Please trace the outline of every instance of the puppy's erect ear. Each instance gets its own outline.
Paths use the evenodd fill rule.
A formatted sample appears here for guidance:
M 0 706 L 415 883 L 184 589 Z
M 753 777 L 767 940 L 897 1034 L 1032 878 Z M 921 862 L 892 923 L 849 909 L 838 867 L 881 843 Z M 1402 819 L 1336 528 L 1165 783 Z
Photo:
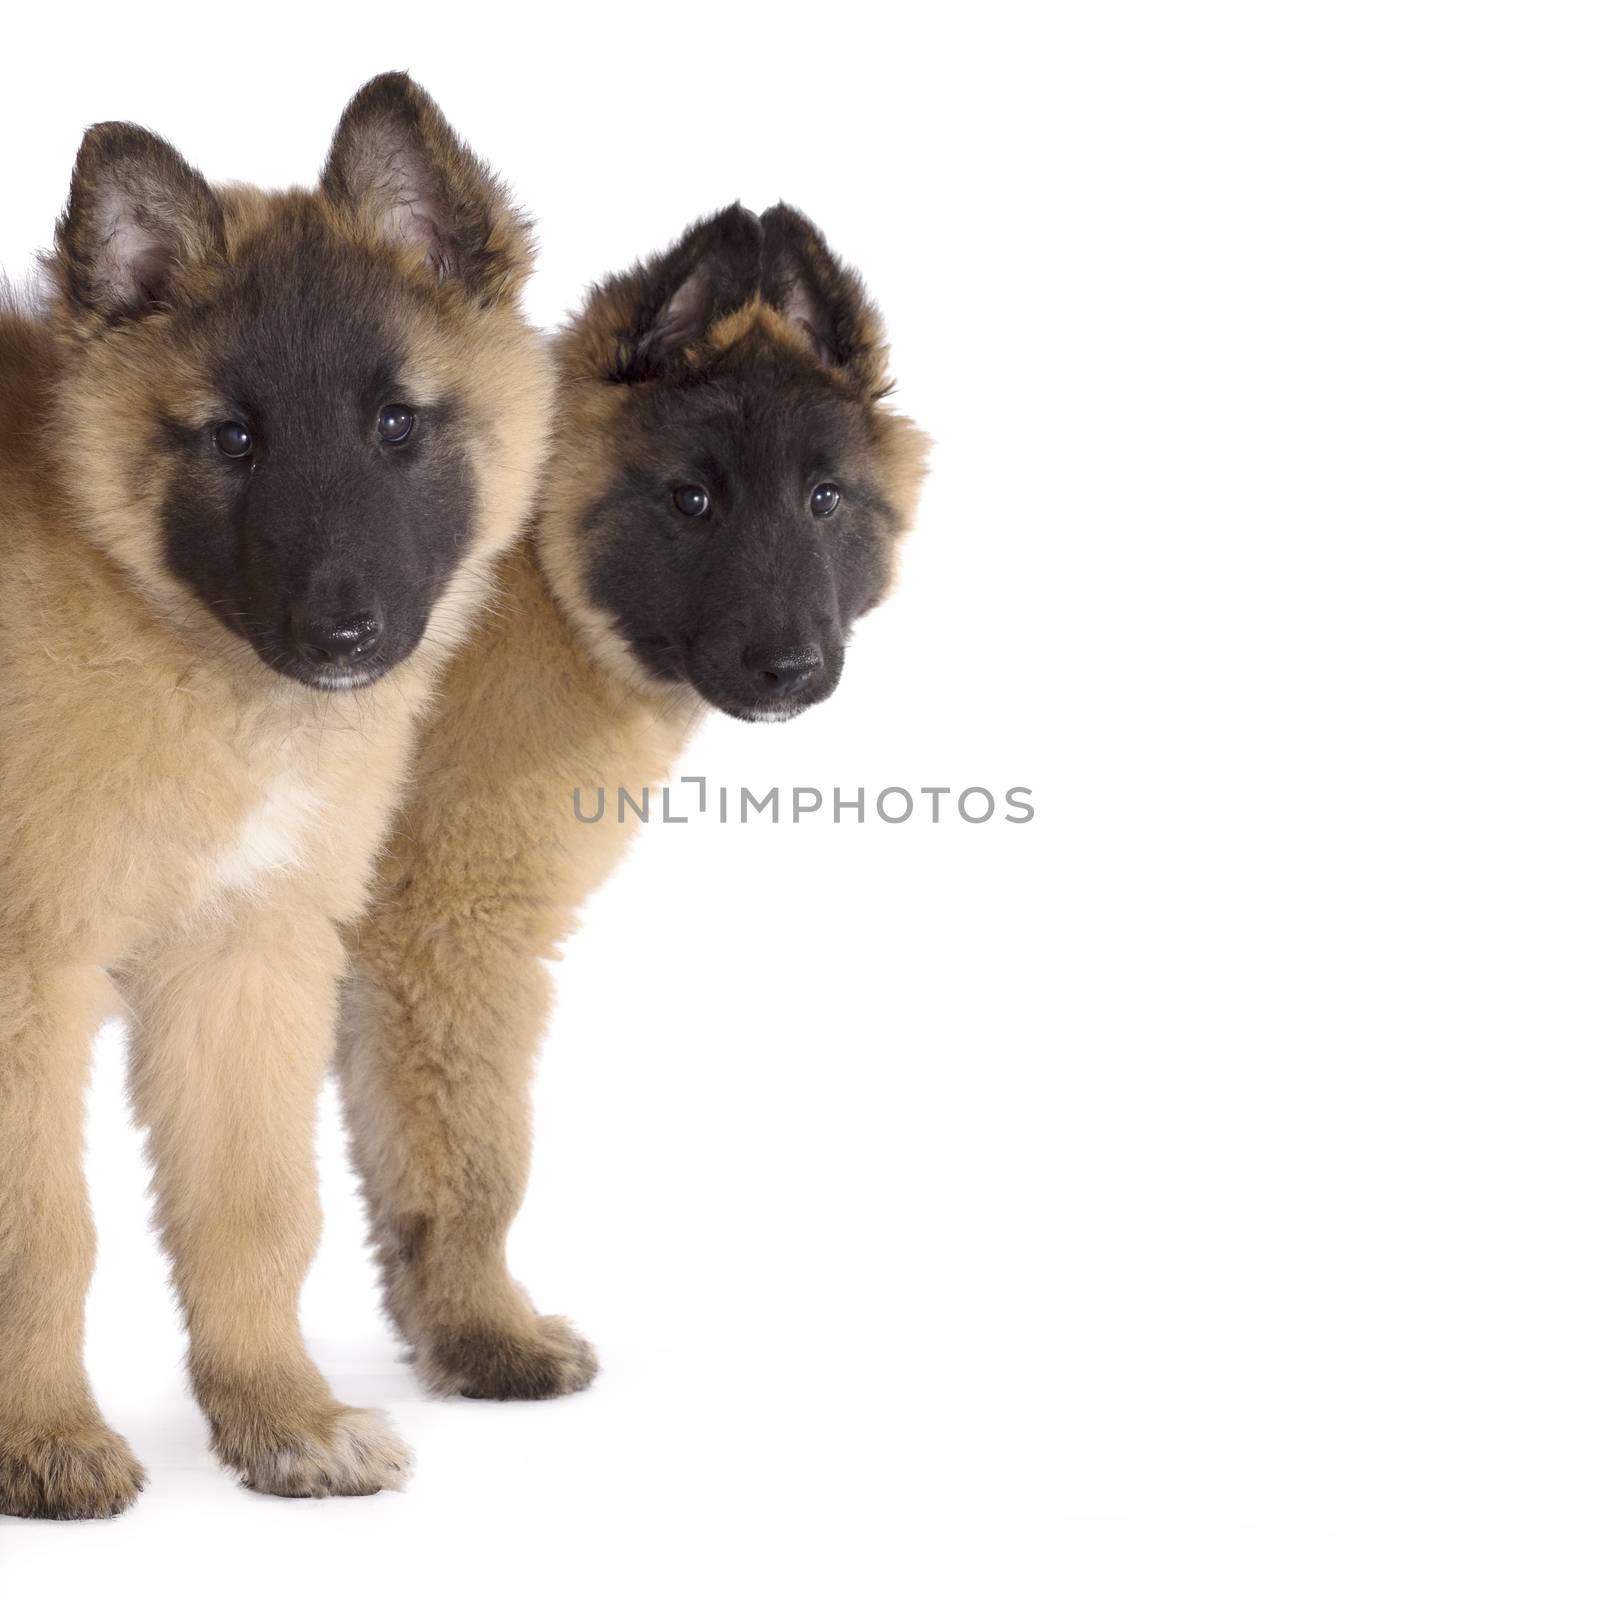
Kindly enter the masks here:
M 532 267 L 533 251 L 530 225 L 512 204 L 504 187 L 458 138 L 431 98 L 402 71 L 372 78 L 352 99 L 339 123 L 321 181 L 327 198 L 376 229 L 381 236 L 415 252 L 442 281 L 458 280 L 473 298 L 487 305 L 507 300 L 518 294 Z
M 869 391 L 879 391 L 885 380 L 886 353 L 880 319 L 856 273 L 841 263 L 830 251 L 821 232 L 800 212 L 782 203 L 767 210 L 760 219 L 763 233 L 761 296 L 804 334 L 820 364 L 841 369 Z
M 70 302 L 90 319 L 111 323 L 175 303 L 187 272 L 222 257 L 223 221 L 221 206 L 207 183 L 168 143 L 141 127 L 127 123 L 100 123 L 87 130 L 76 159 L 67 205 L 56 229 L 56 267 Z
M 737 204 L 693 225 L 674 248 L 596 292 L 602 302 L 621 296 L 626 302 L 620 331 L 622 350 L 611 375 L 623 382 L 638 382 L 660 375 L 680 352 L 698 340 L 719 317 L 747 302 L 756 293 L 760 251 L 760 225 L 753 212 Z

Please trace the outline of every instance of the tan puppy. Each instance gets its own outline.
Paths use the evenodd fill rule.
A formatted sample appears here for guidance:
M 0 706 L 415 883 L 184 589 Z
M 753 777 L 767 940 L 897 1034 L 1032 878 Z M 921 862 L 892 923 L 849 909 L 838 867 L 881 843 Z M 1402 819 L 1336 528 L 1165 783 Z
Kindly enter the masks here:
M 501 597 L 447 675 L 384 866 L 381 895 L 358 931 L 341 1032 L 340 1077 L 390 1312 L 437 1391 L 531 1399 L 581 1388 L 596 1371 L 591 1350 L 561 1319 L 538 1316 L 508 1271 L 504 1242 L 525 1188 L 530 1146 L 526 1082 L 550 1003 L 545 970 L 587 893 L 615 866 L 628 830 L 577 821 L 573 790 L 639 791 L 666 776 L 707 704 L 747 718 L 782 718 L 824 697 L 837 684 L 849 625 L 884 594 L 921 482 L 924 437 L 886 406 L 886 350 L 876 313 L 806 219 L 781 206 L 760 217 L 736 207 L 692 229 L 673 251 L 599 287 L 556 345 L 561 383 L 556 448 L 531 536 L 500 563 Z
M 43 311 L 0 313 L 0 1512 L 49 1517 L 110 1515 L 134 1498 L 143 1473 L 94 1402 L 82 1363 L 83 1304 L 94 1248 L 80 1158 L 82 1097 L 92 1035 L 121 996 L 132 1023 L 134 1104 L 148 1130 L 160 1225 L 190 1335 L 192 1379 L 220 1457 L 252 1487 L 288 1495 L 365 1494 L 401 1481 L 407 1455 L 376 1414 L 339 1405 L 303 1347 L 296 1300 L 319 1230 L 312 1132 L 319 1083 L 332 1050 L 342 948 L 335 924 L 359 914 L 430 684 L 478 604 L 492 559 L 516 533 L 542 464 L 548 393 L 543 359 L 517 308 L 532 249 L 524 223 L 422 92 L 398 73 L 372 81 L 344 113 L 319 189 L 276 194 L 213 189 L 166 144 L 129 124 L 92 128 L 78 157 Z

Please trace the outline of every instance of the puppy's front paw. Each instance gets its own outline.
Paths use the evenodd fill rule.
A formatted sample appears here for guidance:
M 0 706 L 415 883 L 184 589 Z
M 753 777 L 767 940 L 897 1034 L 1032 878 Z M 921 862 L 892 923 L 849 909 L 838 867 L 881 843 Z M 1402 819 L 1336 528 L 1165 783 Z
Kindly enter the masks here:
M 476 1326 L 436 1333 L 418 1347 L 418 1368 L 425 1382 L 438 1394 L 457 1394 L 474 1399 L 535 1400 L 550 1398 L 587 1388 L 600 1368 L 592 1346 L 562 1317 L 532 1315 L 510 1327 Z
M 59 1520 L 102 1518 L 118 1515 L 131 1504 L 145 1484 L 145 1473 L 124 1439 L 102 1423 L 94 1422 L 54 1431 L 0 1433 L 0 1514 Z
M 410 1473 L 411 1459 L 407 1448 L 392 1432 L 382 1412 L 331 1405 L 321 1414 L 273 1421 L 248 1429 L 217 1429 L 215 1447 L 225 1463 L 235 1470 L 246 1487 L 265 1493 L 292 1498 L 372 1495 L 383 1489 L 401 1489 Z

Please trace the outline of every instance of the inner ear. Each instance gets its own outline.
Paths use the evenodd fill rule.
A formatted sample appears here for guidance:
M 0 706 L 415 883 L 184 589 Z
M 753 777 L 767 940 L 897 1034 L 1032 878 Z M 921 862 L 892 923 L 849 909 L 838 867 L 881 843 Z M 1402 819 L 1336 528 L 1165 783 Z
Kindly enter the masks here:
M 638 345 L 637 362 L 644 364 L 664 359 L 698 339 L 709 325 L 713 300 L 714 278 L 710 260 L 698 264 L 680 284 L 648 326 Z
M 342 173 L 347 187 L 389 241 L 418 249 L 439 277 L 458 276 L 462 269 L 462 241 L 439 179 L 423 151 L 415 124 L 408 125 L 397 117 L 375 118 L 355 129 L 343 154 Z
M 138 315 L 173 301 L 184 270 L 221 253 L 224 228 L 220 203 L 203 178 L 167 142 L 132 124 L 99 124 L 87 132 L 76 160 L 67 207 L 57 228 L 58 257 L 70 297 L 80 309 L 108 319 Z
M 519 291 L 533 262 L 529 227 L 510 202 L 502 186 L 460 140 L 430 97 L 404 73 L 388 73 L 372 80 L 355 95 L 341 118 L 323 175 L 323 189 L 334 202 L 363 218 L 384 238 L 416 253 L 440 279 L 458 279 L 486 301 L 508 297 Z
M 822 233 L 804 214 L 784 203 L 770 208 L 761 217 L 763 236 L 762 297 L 783 314 L 794 328 L 803 333 L 821 365 L 842 370 L 867 390 L 876 390 L 883 381 L 884 354 L 881 325 L 858 276 L 830 250 Z
M 111 198 L 101 221 L 106 247 L 100 263 L 105 294 L 117 304 L 133 309 L 160 304 L 180 261 L 171 236 L 151 209 L 127 194 Z
M 748 302 L 757 291 L 760 254 L 760 225 L 754 213 L 736 203 L 691 225 L 673 247 L 596 288 L 582 317 L 604 330 L 603 346 L 611 355 L 605 374 L 610 381 L 632 383 L 652 380 L 673 365 L 674 359 L 699 342 L 718 319 Z
M 783 316 L 806 336 L 818 361 L 825 366 L 839 366 L 839 355 L 832 342 L 826 309 L 816 290 L 797 270 L 787 282 L 780 296 L 778 307 Z

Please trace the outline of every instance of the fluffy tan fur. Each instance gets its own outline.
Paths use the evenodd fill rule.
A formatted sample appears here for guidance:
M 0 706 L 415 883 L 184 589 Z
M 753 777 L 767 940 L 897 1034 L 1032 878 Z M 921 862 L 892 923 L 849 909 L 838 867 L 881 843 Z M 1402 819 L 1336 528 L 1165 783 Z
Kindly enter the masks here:
M 638 322 L 634 284 L 610 283 L 556 344 L 560 377 L 556 442 L 531 536 L 500 560 L 498 600 L 448 672 L 419 750 L 413 785 L 385 854 L 375 906 L 355 932 L 337 1059 L 355 1159 L 363 1182 L 389 1311 L 437 1391 L 500 1398 L 541 1398 L 583 1387 L 596 1370 L 592 1351 L 563 1320 L 538 1315 L 507 1266 L 505 1243 L 526 1186 L 532 1137 L 527 1082 L 551 1004 L 546 964 L 575 925 L 577 908 L 620 860 L 630 829 L 581 825 L 574 817 L 573 789 L 640 790 L 668 775 L 701 712 L 699 697 L 648 678 L 585 591 L 582 522 L 590 502 L 605 487 L 627 391 L 612 380 L 624 331 Z M 926 440 L 909 422 L 881 405 L 885 352 L 875 320 L 861 359 L 878 460 L 901 527 L 909 525 L 922 477 Z M 808 350 L 784 317 L 757 299 L 708 330 L 710 342 L 771 338 Z
M 418 394 L 443 382 L 483 424 L 475 467 L 481 503 L 474 542 L 416 654 L 373 686 L 334 698 L 275 676 L 185 592 L 160 559 L 161 456 L 147 442 L 157 418 L 215 416 L 200 356 L 167 337 L 163 315 L 97 330 L 59 296 L 53 317 L 0 312 L 0 923 L 0 1512 L 51 1517 L 110 1515 L 128 1504 L 143 1480 L 137 1461 L 99 1413 L 82 1362 L 83 1301 L 95 1251 L 80 1152 L 82 1096 L 94 1030 L 120 1002 L 132 1023 L 134 1104 L 149 1133 L 158 1218 L 191 1338 L 191 1375 L 221 1458 L 253 1486 L 289 1495 L 364 1494 L 401 1481 L 407 1456 L 378 1416 L 339 1406 L 302 1344 L 296 1299 L 319 1232 L 312 1131 L 319 1083 L 332 1050 L 343 951 L 336 925 L 358 916 L 410 754 L 413 725 L 453 644 L 466 631 L 494 557 L 516 535 L 543 461 L 548 368 L 510 293 L 487 305 L 440 281 L 431 263 L 313 193 L 223 194 L 223 252 L 252 229 L 297 228 L 310 212 L 388 257 L 414 308 L 404 354 Z

